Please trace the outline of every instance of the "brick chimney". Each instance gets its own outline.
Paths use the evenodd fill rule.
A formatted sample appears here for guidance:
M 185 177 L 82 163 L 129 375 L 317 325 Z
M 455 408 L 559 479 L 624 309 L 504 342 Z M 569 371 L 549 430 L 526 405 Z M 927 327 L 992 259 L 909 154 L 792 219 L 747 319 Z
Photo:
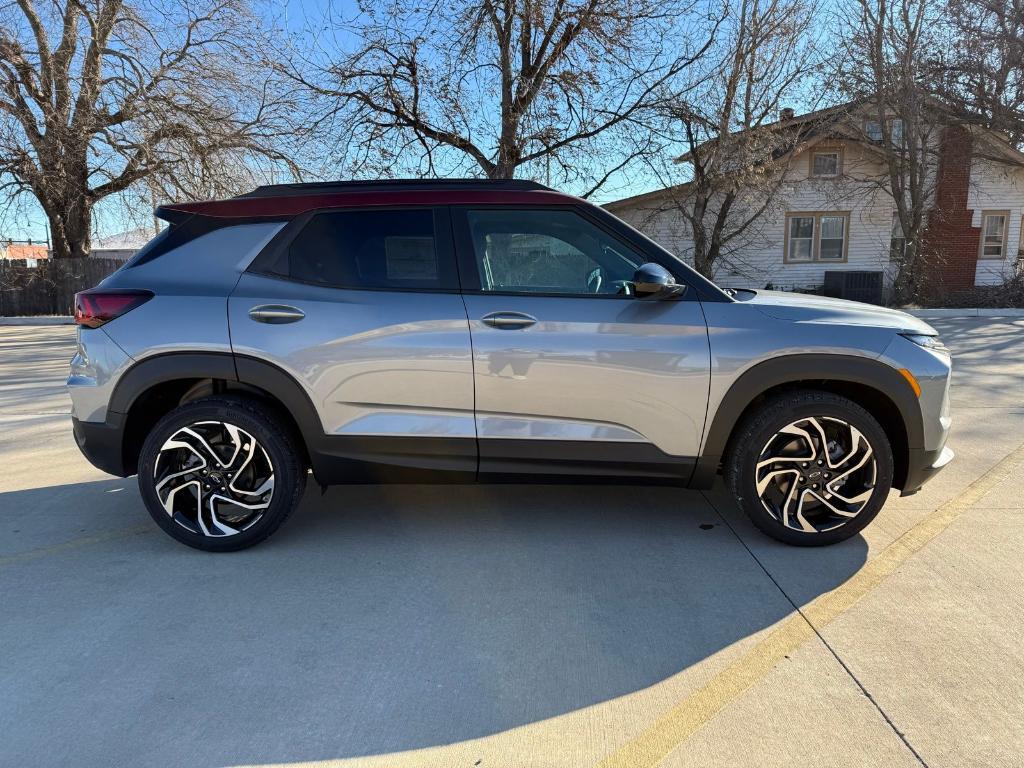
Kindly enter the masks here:
M 958 126 L 948 126 L 943 129 L 940 140 L 940 150 L 934 206 L 929 216 L 924 238 L 925 253 L 933 255 L 938 287 L 942 291 L 958 291 L 974 288 L 981 228 L 971 226 L 973 210 L 967 208 L 971 169 L 972 137 L 968 129 Z

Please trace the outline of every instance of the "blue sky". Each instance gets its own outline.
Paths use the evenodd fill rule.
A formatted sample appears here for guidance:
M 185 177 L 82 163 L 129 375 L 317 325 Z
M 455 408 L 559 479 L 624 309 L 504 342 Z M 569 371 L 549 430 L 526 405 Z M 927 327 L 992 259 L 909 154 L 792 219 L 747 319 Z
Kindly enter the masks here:
M 339 46 L 350 47 L 354 41 L 339 38 L 324 17 L 349 17 L 356 12 L 355 4 L 351 2 L 285 0 L 265 3 L 262 10 L 267 20 L 279 28 L 283 27 L 289 32 L 298 34 L 300 38 L 318 38 L 325 44 L 333 35 Z M 97 204 L 94 228 L 100 237 L 152 223 L 147 210 L 138 206 L 127 206 L 121 201 L 109 198 Z M 0 237 L 19 239 L 31 238 L 42 241 L 46 236 L 46 219 L 34 200 L 27 199 L 16 209 L 0 214 Z M 598 202 L 647 191 L 657 186 L 657 180 L 641 169 L 633 168 L 626 174 L 621 173 L 607 185 L 608 191 L 599 192 L 594 198 Z M 569 189 L 578 193 L 584 190 Z

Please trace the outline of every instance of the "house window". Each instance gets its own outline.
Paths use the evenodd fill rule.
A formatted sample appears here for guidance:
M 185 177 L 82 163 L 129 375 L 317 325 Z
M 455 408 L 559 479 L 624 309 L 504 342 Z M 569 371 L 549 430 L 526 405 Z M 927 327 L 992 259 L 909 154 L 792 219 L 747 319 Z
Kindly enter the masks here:
M 816 150 L 811 152 L 811 162 L 810 175 L 814 177 L 833 177 L 839 175 L 841 171 L 841 162 L 842 154 L 840 150 L 836 149 L 828 150 Z
M 985 259 L 1002 259 L 1006 257 L 1008 213 L 995 211 L 991 212 L 982 212 L 981 245 L 979 257 Z
M 841 262 L 846 260 L 847 253 L 849 225 L 849 212 L 815 212 L 813 213 L 791 213 L 786 216 L 786 237 L 784 261 L 788 263 L 811 262 Z
M 904 122 L 901 118 L 896 118 L 891 121 L 890 126 L 891 140 L 894 145 L 902 145 L 904 141 Z
M 890 260 L 899 263 L 904 259 L 906 250 L 906 240 L 902 225 L 898 212 L 893 211 L 890 245 Z
M 890 135 L 890 140 L 892 144 L 897 145 L 903 144 L 905 127 L 903 119 L 899 118 L 894 118 L 887 121 Z M 876 120 L 867 120 L 864 124 L 864 132 L 867 139 L 873 142 L 879 142 L 883 141 L 883 130 L 882 123 Z
M 842 261 L 845 257 L 846 227 L 846 217 L 842 215 L 823 216 L 819 219 L 820 225 L 820 232 L 818 254 L 819 261 Z
M 788 235 L 787 260 L 794 262 L 809 261 L 813 260 L 813 243 L 815 224 L 815 216 L 787 216 Z

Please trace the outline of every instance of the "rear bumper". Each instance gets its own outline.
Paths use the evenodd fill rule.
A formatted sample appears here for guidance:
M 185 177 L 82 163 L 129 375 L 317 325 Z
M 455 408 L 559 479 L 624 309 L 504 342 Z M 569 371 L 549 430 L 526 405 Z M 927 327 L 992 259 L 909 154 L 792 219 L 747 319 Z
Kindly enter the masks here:
M 902 496 L 911 495 L 919 491 L 922 486 L 942 469 L 954 458 L 955 454 L 947 445 L 933 452 L 921 449 L 910 449 L 908 459 L 907 477 L 902 489 Z
M 123 415 L 108 410 L 106 422 L 85 422 L 72 417 L 73 431 L 76 443 L 86 459 L 101 471 L 120 477 L 127 477 L 130 473 L 125 470 L 123 458 Z

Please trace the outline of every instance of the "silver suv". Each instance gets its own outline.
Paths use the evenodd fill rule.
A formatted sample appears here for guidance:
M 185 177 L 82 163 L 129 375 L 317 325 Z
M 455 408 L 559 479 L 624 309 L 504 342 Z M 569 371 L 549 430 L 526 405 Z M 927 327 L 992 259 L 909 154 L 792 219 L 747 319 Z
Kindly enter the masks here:
M 76 442 L 93 465 L 118 476 L 138 475 L 142 495 L 154 520 L 178 541 L 204 550 L 237 550 L 261 541 L 277 529 L 299 503 L 309 470 L 318 484 L 397 482 L 616 482 L 709 488 L 720 470 L 738 504 L 762 531 L 786 543 L 824 545 L 853 536 L 875 517 L 893 487 L 910 494 L 953 457 L 948 447 L 950 357 L 930 326 L 902 312 L 844 301 L 769 291 L 723 291 L 602 208 L 526 181 L 389 181 L 268 186 L 229 200 L 163 206 L 156 213 L 170 225 L 114 275 L 77 297 L 78 346 L 69 377 Z

